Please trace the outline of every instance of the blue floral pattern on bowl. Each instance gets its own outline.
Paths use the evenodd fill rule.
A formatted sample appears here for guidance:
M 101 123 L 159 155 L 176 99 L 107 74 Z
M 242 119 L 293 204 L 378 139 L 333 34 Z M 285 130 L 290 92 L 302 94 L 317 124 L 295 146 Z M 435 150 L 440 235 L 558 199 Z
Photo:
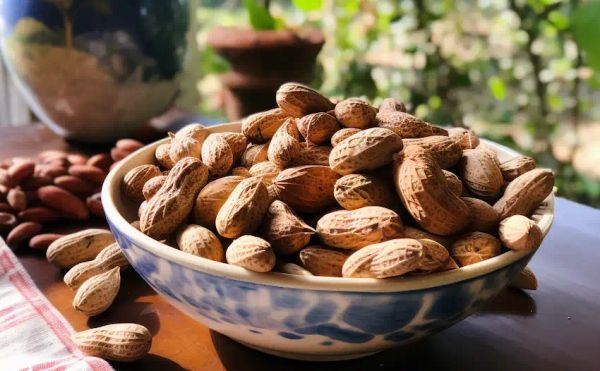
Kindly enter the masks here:
M 111 228 L 130 263 L 152 288 L 167 298 L 178 308 L 212 329 L 248 345 L 273 354 L 302 359 L 334 359 L 353 358 L 411 341 L 447 328 L 477 310 L 483 303 L 496 295 L 527 263 L 532 255 L 527 255 L 508 266 L 479 277 L 433 288 L 399 292 L 358 292 L 297 289 L 242 281 L 206 273 L 158 256 L 138 244 L 111 223 Z

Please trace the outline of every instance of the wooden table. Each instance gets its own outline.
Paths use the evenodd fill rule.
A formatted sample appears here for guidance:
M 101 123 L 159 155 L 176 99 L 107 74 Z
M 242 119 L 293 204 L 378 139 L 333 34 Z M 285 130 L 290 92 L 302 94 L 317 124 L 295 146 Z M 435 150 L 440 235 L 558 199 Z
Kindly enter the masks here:
M 147 326 L 154 336 L 151 354 L 139 361 L 131 364 L 112 364 L 116 369 L 129 370 L 306 370 L 370 370 L 374 369 L 497 370 L 600 370 L 600 211 L 560 199 L 557 204 L 555 225 L 531 264 L 540 282 L 538 290 L 531 293 L 507 288 L 481 311 L 449 329 L 415 343 L 358 360 L 325 364 L 293 361 L 270 356 L 247 348 L 195 322 L 164 301 L 131 270 L 124 273 L 121 290 L 113 306 L 102 315 L 89 319 L 72 308 L 71 304 L 74 294 L 62 281 L 63 273 L 47 262 L 43 254 L 21 250 L 17 255 L 40 289 L 77 330 L 81 330 L 114 322 L 136 322 Z M 43 149 L 67 148 L 67 144 L 37 124 L 26 128 L 0 130 L 0 158 L 18 155 L 31 155 Z

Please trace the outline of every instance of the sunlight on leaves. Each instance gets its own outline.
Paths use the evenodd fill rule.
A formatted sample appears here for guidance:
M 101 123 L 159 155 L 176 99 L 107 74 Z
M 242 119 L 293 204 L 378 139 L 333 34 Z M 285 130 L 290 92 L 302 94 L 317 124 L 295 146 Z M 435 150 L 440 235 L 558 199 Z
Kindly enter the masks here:
M 589 65 L 598 70 L 600 70 L 600 1 L 582 3 L 574 12 L 573 20 L 575 37 L 578 44 L 586 53 L 587 55 Z
M 504 82 L 500 77 L 496 76 L 493 76 L 488 79 L 488 86 L 492 94 L 496 100 L 504 100 L 506 97 L 506 88 Z
M 293 4 L 298 8 L 304 11 L 310 11 L 319 10 L 322 8 L 323 4 L 323 0 L 293 0 Z
M 274 30 L 276 27 L 276 21 L 269 12 L 267 8 L 261 5 L 255 0 L 244 0 L 244 4 L 248 12 L 249 19 L 252 26 L 255 30 Z

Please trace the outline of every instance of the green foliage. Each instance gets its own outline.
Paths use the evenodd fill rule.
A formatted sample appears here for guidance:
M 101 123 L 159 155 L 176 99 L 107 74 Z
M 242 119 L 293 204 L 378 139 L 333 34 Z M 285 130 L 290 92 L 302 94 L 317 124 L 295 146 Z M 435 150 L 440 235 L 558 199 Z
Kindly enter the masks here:
M 503 81 L 500 77 L 496 76 L 493 76 L 488 79 L 487 83 L 489 88 L 495 99 L 500 101 L 505 99 L 506 97 L 506 89 L 505 85 Z
M 223 73 L 229 70 L 230 66 L 228 62 L 217 54 L 215 52 L 213 48 L 207 47 L 203 52 L 201 60 L 201 70 L 210 73 Z
M 277 23 L 273 17 L 270 13 L 266 6 L 261 5 L 255 0 L 244 0 L 244 4 L 246 9 L 248 13 L 250 23 L 255 30 L 275 30 Z
M 322 8 L 323 4 L 323 0 L 292 0 L 293 4 L 299 9 L 305 11 L 312 11 L 319 10 Z
M 578 45 L 586 52 L 589 65 L 600 71 L 600 4 L 599 0 L 594 2 L 587 2 L 580 5 L 576 8 L 573 16 L 574 32 Z

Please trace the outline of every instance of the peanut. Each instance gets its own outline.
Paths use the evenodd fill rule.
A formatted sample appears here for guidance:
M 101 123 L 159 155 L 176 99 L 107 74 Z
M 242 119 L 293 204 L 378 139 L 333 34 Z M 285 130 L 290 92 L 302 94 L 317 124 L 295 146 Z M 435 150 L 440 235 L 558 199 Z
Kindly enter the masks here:
M 96 356 L 104 359 L 123 362 L 129 362 L 137 360 L 144 357 L 150 350 L 152 339 L 150 332 L 143 326 L 136 324 L 121 323 L 108 325 L 79 332 L 72 336 L 74 343 L 85 353 L 91 356 Z

